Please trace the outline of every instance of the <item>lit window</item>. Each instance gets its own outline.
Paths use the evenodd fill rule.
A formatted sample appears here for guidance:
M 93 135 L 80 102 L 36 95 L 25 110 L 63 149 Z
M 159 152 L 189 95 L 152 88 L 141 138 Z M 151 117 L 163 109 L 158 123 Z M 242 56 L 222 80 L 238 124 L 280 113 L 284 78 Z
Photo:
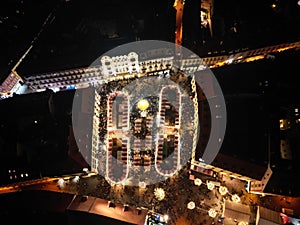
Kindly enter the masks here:
M 290 128 L 291 127 L 290 123 L 291 122 L 286 119 L 281 119 L 279 120 L 280 126 L 280 130 L 286 130 Z

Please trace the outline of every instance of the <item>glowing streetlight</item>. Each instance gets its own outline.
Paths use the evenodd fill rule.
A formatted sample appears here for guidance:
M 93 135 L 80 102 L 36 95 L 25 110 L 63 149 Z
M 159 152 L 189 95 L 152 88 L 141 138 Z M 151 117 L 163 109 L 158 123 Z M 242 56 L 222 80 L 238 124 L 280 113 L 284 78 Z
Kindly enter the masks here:
M 198 178 L 197 177 L 194 181 L 194 184 L 198 186 L 200 186 L 202 184 L 202 180 Z
M 232 195 L 231 200 L 236 203 L 240 202 L 240 198 L 237 194 L 233 194 L 235 195 Z
M 195 208 L 195 202 L 192 201 L 187 204 L 187 208 L 192 210 L 193 209 Z
M 207 182 L 207 187 L 209 190 L 213 190 L 215 186 L 213 183 L 209 182 Z
M 228 191 L 227 187 L 223 186 L 220 186 L 219 189 L 220 194 L 223 195 L 227 194 L 228 192 Z
M 213 209 L 211 209 L 213 208 L 209 209 L 208 214 L 210 217 L 215 218 L 217 214 L 217 212 Z

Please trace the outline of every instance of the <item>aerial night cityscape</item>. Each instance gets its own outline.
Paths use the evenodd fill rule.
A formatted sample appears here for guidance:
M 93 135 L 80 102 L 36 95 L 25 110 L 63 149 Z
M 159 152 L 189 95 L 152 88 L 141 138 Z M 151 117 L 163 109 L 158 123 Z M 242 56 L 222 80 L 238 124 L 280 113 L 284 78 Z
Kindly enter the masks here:
M 297 67 L 300 60 L 300 0 L 154 0 L 150 1 L 92 0 L 2 0 L 0 10 L 0 188 L 0 224 L 13 224 L 124 225 L 300 225 L 300 191 L 299 184 L 300 165 L 297 159 L 300 155 L 300 92 Z

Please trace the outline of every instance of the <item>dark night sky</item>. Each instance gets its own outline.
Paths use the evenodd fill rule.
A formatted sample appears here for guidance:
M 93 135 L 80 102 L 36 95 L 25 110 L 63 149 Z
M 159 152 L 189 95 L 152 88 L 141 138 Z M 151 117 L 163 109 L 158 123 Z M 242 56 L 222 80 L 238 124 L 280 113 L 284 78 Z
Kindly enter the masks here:
M 88 65 L 98 56 L 108 50 L 118 45 L 132 41 L 136 32 L 141 39 L 149 39 L 164 40 L 173 42 L 175 25 L 175 11 L 172 7 L 174 0 L 155 0 L 148 4 L 143 1 L 133 0 L 126 1 L 116 0 L 86 0 L 38 0 L 3 0 L 0 6 L 0 47 L 1 51 L 0 62 L 0 79 L 4 78 L 25 52 L 33 41 L 34 47 L 18 68 L 20 75 L 26 76 L 30 74 Z M 213 20 L 215 31 L 215 37 L 208 41 L 202 46 L 204 50 L 214 48 L 237 49 L 243 47 L 252 47 L 297 40 L 300 36 L 300 32 L 297 26 L 300 21 L 300 7 L 295 0 L 255 0 L 251 1 L 227 0 L 215 0 L 215 12 Z M 195 16 L 187 13 L 189 18 L 184 26 L 186 31 L 195 30 L 194 25 Z M 186 6 L 195 4 L 196 0 L 186 0 Z M 222 46 L 214 44 L 220 40 L 224 41 Z M 278 6 L 274 9 L 270 7 L 273 3 Z M 234 26 L 238 33 L 232 32 Z M 49 20 L 45 19 L 50 15 Z
M 144 5 L 143 1 L 132 0 L 128 1 L 112 0 L 99 1 L 93 0 L 86 1 L 78 0 L 64 1 L 60 0 L 48 1 L 43 0 L 37 1 L 30 0 L 26 1 L 10 1 L 6 9 L 1 7 L 2 21 L 0 25 L 1 41 L 1 49 L 7 49 L 7 54 L 1 54 L 0 66 L 1 64 L 1 73 L 8 72 L 18 60 L 30 45 L 31 42 L 42 29 L 42 31 L 34 43 L 34 47 L 28 56 L 23 62 L 18 71 L 28 73 L 78 66 L 88 65 L 100 54 L 120 44 L 134 40 L 132 25 L 138 26 L 139 19 L 144 19 L 144 25 L 146 28 L 142 34 L 150 39 L 159 39 L 168 34 L 162 34 L 160 25 L 163 20 L 167 26 L 168 18 L 165 17 L 168 10 L 173 11 L 172 4 L 170 5 L 170 1 L 152 1 L 153 5 Z M 49 14 L 51 15 L 45 26 L 43 24 Z M 166 7 L 168 3 L 170 7 Z

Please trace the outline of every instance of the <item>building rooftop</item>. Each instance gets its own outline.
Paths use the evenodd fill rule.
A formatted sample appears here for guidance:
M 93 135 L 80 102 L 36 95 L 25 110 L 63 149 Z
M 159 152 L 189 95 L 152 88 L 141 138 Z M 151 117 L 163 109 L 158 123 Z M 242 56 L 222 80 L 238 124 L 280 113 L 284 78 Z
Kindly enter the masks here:
M 75 196 L 75 197 L 67 208 L 67 211 L 71 212 L 71 220 L 72 220 L 71 224 L 81 224 L 76 216 L 75 211 L 99 215 L 101 217 L 106 217 L 106 220 L 112 220 L 112 224 L 117 224 L 117 221 L 123 221 L 119 224 L 129 224 L 144 225 L 146 217 L 148 210 L 142 209 L 138 209 L 131 206 L 123 205 L 109 202 L 109 201 L 90 196 L 86 197 L 80 196 Z M 96 221 L 88 219 L 88 215 L 84 220 L 80 219 L 82 223 L 83 222 L 96 224 Z M 75 214 L 73 220 L 72 218 L 72 214 Z

